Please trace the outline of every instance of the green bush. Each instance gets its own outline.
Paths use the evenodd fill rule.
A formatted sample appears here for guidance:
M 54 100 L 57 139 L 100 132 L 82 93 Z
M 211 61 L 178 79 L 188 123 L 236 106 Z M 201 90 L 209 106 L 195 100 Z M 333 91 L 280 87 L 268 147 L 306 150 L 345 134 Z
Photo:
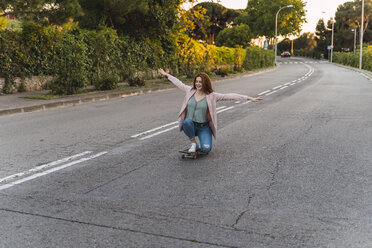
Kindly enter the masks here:
M 91 59 L 87 55 L 87 45 L 83 41 L 83 37 L 79 35 L 73 35 L 68 33 L 65 34 L 63 39 L 58 41 L 55 45 L 54 56 L 54 66 L 55 64 L 54 72 L 55 80 L 50 84 L 50 88 L 52 91 L 52 93 L 61 94 L 75 94 L 80 89 L 86 86 L 88 82 L 88 69 L 91 64 Z
M 358 49 L 355 54 L 350 52 L 334 52 L 333 57 L 333 62 L 342 64 L 358 68 L 359 66 L 359 58 L 360 50 Z M 363 56 L 362 61 L 363 61 L 362 65 L 362 69 L 372 71 L 372 46 L 363 46 Z
M 143 86 L 145 85 L 145 81 L 142 79 L 138 77 L 133 77 L 135 78 L 131 78 L 127 81 L 129 82 L 129 86 Z
M 266 50 L 255 47 L 249 47 L 246 49 L 246 53 L 245 58 L 243 64 L 243 68 L 248 70 L 252 70 L 262 68 L 266 68 L 274 65 L 274 51 L 270 50 Z
M 316 59 L 321 59 L 323 55 L 322 54 L 322 53 L 315 49 L 306 50 L 304 49 L 300 49 L 295 51 L 296 56 L 302 57 L 306 57 Z

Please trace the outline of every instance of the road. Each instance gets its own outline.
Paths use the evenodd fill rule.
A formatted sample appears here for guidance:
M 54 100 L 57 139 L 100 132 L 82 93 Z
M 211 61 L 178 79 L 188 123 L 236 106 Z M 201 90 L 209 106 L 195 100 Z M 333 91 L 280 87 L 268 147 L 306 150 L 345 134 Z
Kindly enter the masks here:
M 254 96 L 263 95 L 265 100 L 256 103 L 218 102 L 218 133 L 211 153 L 196 160 L 182 160 L 178 151 L 189 146 L 184 134 L 177 130 L 175 121 L 183 98 L 183 92 L 176 89 L 72 107 L 0 117 L 0 219 L 0 247 L 266 247 L 372 247 L 372 82 L 354 71 L 325 62 L 298 58 L 282 58 L 278 68 L 269 72 L 217 82 L 213 85 L 217 92 L 225 93 L 232 92 Z

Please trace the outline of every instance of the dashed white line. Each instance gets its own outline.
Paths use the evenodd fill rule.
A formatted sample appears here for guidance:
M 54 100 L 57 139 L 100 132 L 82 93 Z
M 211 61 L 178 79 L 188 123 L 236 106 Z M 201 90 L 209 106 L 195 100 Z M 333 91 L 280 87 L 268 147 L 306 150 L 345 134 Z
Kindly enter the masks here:
M 264 96 L 268 96 L 277 92 L 278 91 L 273 91 L 269 93 Z
M 234 108 L 234 106 L 229 107 L 218 111 L 217 110 L 217 114 L 223 112 Z
M 169 126 L 174 125 L 178 123 L 178 121 L 174 121 L 176 122 L 172 122 L 155 128 L 145 131 L 141 133 L 136 134 L 131 136 L 131 138 L 136 138 L 153 132 L 164 128 Z M 217 110 L 221 109 L 226 108 L 226 106 L 222 106 L 215 109 Z M 169 129 L 166 130 L 172 130 L 173 128 Z M 148 137 L 147 135 L 145 138 Z M 160 133 L 162 133 L 161 131 Z
M 143 137 L 138 140 L 143 140 L 148 139 L 157 135 L 170 131 L 179 127 L 178 126 L 177 124 L 176 126 L 174 126 L 170 128 L 160 131 L 144 137 Z
M 143 135 L 156 131 L 163 128 L 167 127 L 171 125 L 173 125 L 177 123 L 177 121 L 163 125 L 159 127 L 157 127 L 147 131 L 134 135 L 131 136 L 131 138 L 136 138 Z
M 277 86 L 271 89 L 275 90 L 283 86 L 284 85 L 280 85 L 278 86 Z
M 265 94 L 271 91 L 269 90 L 262 92 L 258 94 L 260 96 Z
M 51 173 L 57 171 L 85 161 L 93 159 L 103 155 L 107 153 L 106 150 L 105 152 L 101 152 L 99 153 L 86 158 L 79 159 L 79 160 L 68 163 L 51 169 L 41 172 L 35 174 L 25 178 L 0 186 L 0 190 L 3 190 L 11 187 L 34 179 Z
M 280 90 L 287 88 L 289 86 L 283 86 L 285 87 L 280 88 Z
M 81 153 L 68 157 L 52 162 L 39 166 L 36 167 L 24 172 L 14 174 L 4 178 L 0 179 L 0 183 L 3 183 L 16 178 L 39 171 L 46 168 L 60 164 L 75 159 L 75 158 L 83 156 L 87 154 L 92 153 L 92 151 L 86 151 Z

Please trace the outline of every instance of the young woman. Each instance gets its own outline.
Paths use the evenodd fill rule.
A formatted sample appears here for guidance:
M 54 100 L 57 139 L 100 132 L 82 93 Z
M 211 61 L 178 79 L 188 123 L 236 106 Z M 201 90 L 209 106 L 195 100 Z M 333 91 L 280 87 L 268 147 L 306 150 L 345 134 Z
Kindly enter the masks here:
M 196 142 L 196 136 L 199 136 L 200 148 L 203 152 L 210 152 L 212 148 L 212 134 L 216 139 L 217 123 L 216 102 L 223 100 L 249 101 L 256 102 L 262 100 L 262 97 L 253 98 L 248 96 L 232 93 L 226 94 L 222 94 L 214 92 L 209 76 L 205 73 L 199 73 L 195 78 L 192 86 L 185 85 L 178 79 L 167 73 L 162 68 L 157 71 L 168 78 L 173 84 L 186 93 L 181 110 L 178 117 L 180 131 L 182 131 L 187 135 L 191 142 L 191 146 L 188 152 L 194 152 L 199 148 Z

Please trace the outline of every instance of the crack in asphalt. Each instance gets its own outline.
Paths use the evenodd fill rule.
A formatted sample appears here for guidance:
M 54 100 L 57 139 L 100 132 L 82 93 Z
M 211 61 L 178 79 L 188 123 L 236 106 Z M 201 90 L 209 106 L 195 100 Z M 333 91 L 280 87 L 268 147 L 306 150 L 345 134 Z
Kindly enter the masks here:
M 279 171 L 280 167 L 280 161 L 279 161 L 275 163 L 277 164 L 276 165 L 273 171 L 268 173 L 272 174 L 271 175 L 271 179 L 269 185 L 267 186 L 267 190 L 270 191 L 270 190 L 275 183 L 276 179 L 276 176 Z
M 68 222 L 77 224 L 86 225 L 103 228 L 105 228 L 122 231 L 126 231 L 148 235 L 159 237 L 184 241 L 195 243 L 203 244 L 220 247 L 234 248 L 238 248 L 235 246 L 225 245 L 203 241 L 199 241 L 197 240 L 179 237 L 170 236 L 170 235 L 159 234 L 132 229 L 106 225 L 87 222 L 69 219 L 38 214 L 33 213 L 29 213 L 21 211 L 12 210 L 8 209 L 0 208 L 1 211 L 9 212 L 14 213 L 33 216 L 38 217 L 56 220 Z
M 230 226 L 235 229 L 237 228 L 235 227 L 238 223 L 239 221 L 242 217 L 249 209 L 250 204 L 252 201 L 252 200 L 255 196 L 254 194 L 248 198 L 248 200 L 247 209 L 241 212 L 236 219 L 234 224 Z
M 131 170 L 119 175 L 119 176 L 116 177 L 111 179 L 112 180 L 106 181 L 106 182 L 95 187 L 87 191 L 83 192 L 83 194 L 87 194 L 90 193 L 95 190 L 100 188 L 113 182 L 116 180 L 126 176 L 131 173 L 140 169 L 146 166 L 149 166 L 145 164 L 143 165 L 142 165 Z M 121 164 L 120 162 L 119 164 Z

